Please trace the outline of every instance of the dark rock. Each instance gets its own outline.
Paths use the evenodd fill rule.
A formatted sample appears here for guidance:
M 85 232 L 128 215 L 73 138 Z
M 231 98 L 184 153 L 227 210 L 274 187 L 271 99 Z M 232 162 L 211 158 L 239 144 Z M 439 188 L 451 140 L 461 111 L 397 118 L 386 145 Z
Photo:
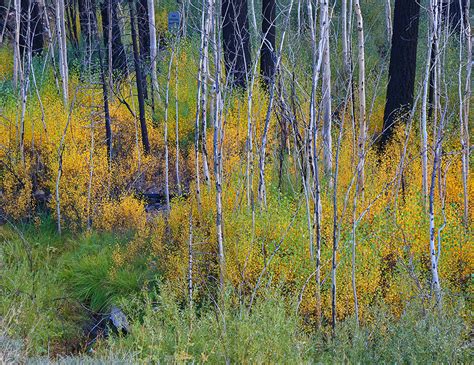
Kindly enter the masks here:
M 129 326 L 128 321 L 126 316 L 120 308 L 113 306 L 112 306 L 109 318 L 111 324 L 116 332 L 125 334 L 129 333 Z

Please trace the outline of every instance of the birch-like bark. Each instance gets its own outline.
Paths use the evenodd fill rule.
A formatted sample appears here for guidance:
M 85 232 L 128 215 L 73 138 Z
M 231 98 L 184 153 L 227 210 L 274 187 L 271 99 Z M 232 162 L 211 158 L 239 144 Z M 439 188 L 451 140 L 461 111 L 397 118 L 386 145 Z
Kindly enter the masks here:
M 215 72 L 214 77 L 214 99 L 215 103 L 213 120 L 214 134 L 213 142 L 214 162 L 215 186 L 216 190 L 216 228 L 219 269 L 219 286 L 221 294 L 223 296 L 225 281 L 225 264 L 223 231 L 222 200 L 222 153 L 223 133 L 222 114 L 221 110 L 222 106 L 221 81 L 221 44 L 219 20 L 220 8 L 219 3 L 212 0 L 208 0 L 208 5 L 211 10 L 210 15 L 214 29 L 213 33 L 214 63 Z
M 168 69 L 165 98 L 164 124 L 164 138 L 165 160 L 165 195 L 166 209 L 166 213 L 169 214 L 170 210 L 170 205 L 169 182 L 169 159 L 168 136 L 168 126 L 169 104 L 169 97 L 170 81 L 173 61 L 175 49 L 174 45 L 171 51 Z
M 29 87 L 30 83 L 30 73 L 32 58 L 32 32 L 30 19 L 31 15 L 31 2 L 28 2 L 29 5 L 26 11 L 27 17 L 26 22 L 27 26 L 25 38 L 26 38 L 26 48 L 23 53 L 23 60 L 20 59 L 20 91 L 21 103 L 20 126 L 19 147 L 20 153 L 20 157 L 23 164 L 25 163 L 24 141 L 25 131 L 25 117 Z
M 469 138 L 469 120 L 471 91 L 471 87 L 472 53 L 472 48 L 471 27 L 469 15 L 470 4 L 470 0 L 467 0 L 462 13 L 464 17 L 461 22 L 461 33 L 465 36 L 466 50 L 466 69 L 464 95 L 462 95 L 461 88 L 461 71 L 459 74 L 460 111 L 461 131 L 460 135 L 462 152 L 462 170 L 463 192 L 463 200 L 464 210 L 463 217 L 465 228 L 469 227 L 469 194 L 468 190 L 469 172 L 470 136 Z M 460 52 L 460 64 L 462 59 L 462 55 Z M 461 10 L 462 8 L 461 0 L 459 0 Z
M 385 0 L 385 18 L 386 30 L 387 40 L 389 45 L 391 44 L 392 34 L 392 18 L 391 13 L 392 15 L 391 4 L 391 0 Z
M 436 139 L 434 153 L 429 196 L 429 220 L 430 232 L 429 230 L 430 240 L 429 246 L 430 252 L 431 265 L 432 283 L 432 288 L 434 291 L 437 305 L 441 305 L 441 289 L 438 271 L 438 257 L 435 245 L 435 220 L 434 203 L 435 184 L 439 165 L 443 135 L 443 125 L 438 126 L 438 135 Z M 443 124 L 442 120 L 440 124 Z
M 312 86 L 310 100 L 310 128 L 308 136 L 311 160 L 311 166 L 313 174 L 313 188 L 314 206 L 313 225 L 315 230 L 316 248 L 316 273 L 315 277 L 316 283 L 316 295 L 317 309 L 319 320 L 321 312 L 321 221 L 322 209 L 320 189 L 319 168 L 319 159 L 317 151 L 318 125 L 317 121 L 316 96 L 323 59 L 325 37 L 321 33 L 318 46 L 316 43 L 316 23 L 317 25 L 316 15 L 313 15 L 312 1 L 308 0 L 308 9 L 312 48 Z M 335 293 L 335 276 L 332 283 Z
M 359 0 L 355 0 L 354 2 L 357 25 L 358 39 L 358 57 L 359 77 L 358 81 L 359 97 L 359 129 L 358 150 L 359 160 L 357 168 L 358 170 L 358 175 L 359 193 L 363 198 L 364 192 L 364 182 L 365 178 L 364 174 L 365 156 L 366 130 L 367 130 L 366 121 L 366 106 L 365 83 L 365 44 L 364 35 L 363 18 Z
M 153 101 L 156 94 L 159 98 L 159 89 L 157 73 L 157 61 L 158 53 L 156 32 L 155 9 L 154 0 L 147 0 L 148 13 L 149 19 L 150 47 L 150 61 L 152 84 L 151 90 L 152 94 L 152 99 Z
M 422 179 L 422 192 L 423 206 L 426 213 L 427 204 L 426 204 L 428 192 L 428 135 L 427 131 L 428 107 L 429 82 L 430 76 L 432 44 L 433 22 L 433 17 L 430 15 L 429 26 L 429 30 L 427 42 L 427 49 L 426 64 L 424 72 L 423 87 L 421 116 L 420 120 L 421 142 L 421 157 Z M 430 13 L 431 15 L 431 5 L 430 7 Z
M 180 149 L 179 144 L 179 110 L 178 89 L 179 79 L 178 66 L 178 62 L 175 62 L 175 134 L 176 148 L 175 165 L 176 181 L 178 197 L 182 195 L 182 191 L 180 175 L 179 164 Z M 177 49 L 176 54 L 178 58 L 179 52 Z
M 332 162 L 333 158 L 332 153 L 332 144 L 331 127 L 332 123 L 331 118 L 332 114 L 331 105 L 331 75 L 330 60 L 329 37 L 330 18 L 329 17 L 329 0 L 321 0 L 320 30 L 321 35 L 324 39 L 323 53 L 322 82 L 323 114 L 323 126 L 322 130 L 323 152 L 323 162 L 325 174 L 330 186 L 332 186 Z
M 21 11 L 21 0 L 14 0 L 15 20 L 14 43 L 14 59 L 13 80 L 13 84 L 16 89 L 18 86 L 18 80 L 20 76 L 21 70 L 21 60 L 19 43 L 20 37 L 20 33 Z
M 62 89 L 64 106 L 67 108 L 68 102 L 68 69 L 67 46 L 66 40 L 65 19 L 65 9 L 64 0 L 57 0 L 56 7 L 56 26 L 58 42 L 59 54 L 59 66 L 62 84 Z
M 207 37 L 206 33 L 208 18 L 208 0 L 203 0 L 203 8 L 201 16 L 201 33 L 200 52 L 200 56 L 197 79 L 197 89 L 196 104 L 195 125 L 195 168 L 196 196 L 199 212 L 201 208 L 200 168 L 200 143 L 201 141 L 200 134 L 201 122 L 200 124 L 201 112 L 201 100 L 203 77 L 203 73 L 204 57 L 208 57 L 204 53 L 204 45 Z
M 210 180 L 207 143 L 207 119 L 208 91 L 209 69 L 209 43 L 212 25 L 211 22 L 211 10 L 209 6 L 206 8 L 207 13 L 204 32 L 203 55 L 203 59 L 201 81 L 202 90 L 200 103 L 202 132 L 201 134 L 202 140 L 201 142 L 202 150 L 203 174 L 205 183 L 209 188 L 211 183 Z
M 349 60 L 348 33 L 347 4 L 347 0 L 342 0 L 341 9 L 342 34 L 342 45 L 343 59 L 344 69 L 347 74 L 350 72 L 350 64 Z

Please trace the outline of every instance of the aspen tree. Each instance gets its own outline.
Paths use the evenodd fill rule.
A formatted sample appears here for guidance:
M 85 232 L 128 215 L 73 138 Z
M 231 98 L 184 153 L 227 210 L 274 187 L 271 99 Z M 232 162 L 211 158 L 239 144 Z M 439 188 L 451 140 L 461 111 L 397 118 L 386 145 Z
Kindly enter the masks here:
M 213 140 L 214 168 L 216 196 L 216 225 L 219 271 L 219 286 L 221 294 L 223 296 L 225 281 L 225 264 L 224 247 L 223 228 L 222 205 L 222 154 L 223 134 L 222 111 L 221 76 L 221 39 L 219 36 L 220 27 L 219 26 L 220 21 L 219 15 L 219 2 L 212 0 L 208 0 L 208 5 L 211 10 L 210 15 L 214 29 L 213 33 L 214 75 L 214 108 L 213 125 L 214 133 Z
M 323 119 L 322 137 L 323 147 L 323 163 L 326 177 L 328 178 L 330 186 L 332 183 L 332 152 L 331 119 L 332 115 L 331 104 L 331 74 L 330 59 L 329 36 L 330 21 L 329 12 L 329 0 L 321 0 L 320 6 L 321 10 L 320 21 L 321 30 L 320 31 L 321 37 L 324 37 L 322 77 Z
M 148 13 L 149 19 L 150 48 L 150 62 L 152 83 L 151 86 L 152 100 L 154 100 L 155 93 L 159 98 L 159 89 L 157 73 L 157 61 L 158 53 L 156 32 L 155 9 L 154 0 L 147 0 Z
M 466 69 L 464 93 L 462 91 L 461 70 L 459 73 L 459 80 L 460 114 L 461 127 L 460 130 L 460 135 L 462 151 L 462 169 L 464 213 L 463 218 L 466 228 L 469 227 L 469 195 L 468 191 L 469 171 L 470 140 L 469 135 L 469 121 L 471 90 L 472 55 L 472 40 L 471 27 L 469 15 L 470 4 L 470 0 L 466 0 L 462 9 L 462 5 L 461 0 L 459 2 L 464 18 L 461 22 L 461 34 L 465 36 L 466 52 Z M 460 50 L 460 64 L 462 59 L 462 54 Z
M 358 80 L 359 98 L 359 126 L 358 149 L 359 162 L 357 166 L 358 174 L 359 193 L 363 198 L 364 192 L 364 173 L 365 155 L 366 133 L 367 128 L 366 121 L 366 102 L 365 79 L 365 46 L 364 31 L 363 18 L 359 0 L 355 0 L 354 3 L 357 23 L 358 41 L 358 60 L 359 76 Z
M 166 213 L 169 214 L 170 210 L 170 205 L 169 182 L 169 159 L 168 136 L 168 126 L 169 104 L 169 97 L 170 81 L 173 62 L 175 51 L 176 44 L 172 47 L 171 51 L 168 69 L 166 88 L 165 97 L 164 124 L 164 138 L 165 160 L 165 193 Z M 177 39 L 175 42 L 177 43 Z
M 348 43 L 349 45 L 348 38 L 348 33 L 347 4 L 347 0 L 342 0 L 341 9 L 342 34 L 342 51 L 344 68 L 344 72 L 348 74 L 350 71 L 349 52 Z
M 179 62 L 175 62 L 175 129 L 176 151 L 175 162 L 176 182 L 177 192 L 180 197 L 182 195 L 182 191 L 180 175 L 179 164 L 180 149 L 179 144 L 179 111 L 178 88 L 178 84 L 179 79 L 178 66 Z M 178 48 L 175 54 L 179 55 Z
M 308 9 L 312 48 L 312 75 L 310 101 L 310 117 L 308 139 L 309 148 L 310 152 L 307 158 L 309 168 L 309 161 L 311 156 L 311 169 L 313 173 L 313 186 L 314 208 L 313 223 L 315 231 L 316 245 L 316 298 L 318 307 L 320 307 L 321 267 L 321 218 L 322 210 L 319 173 L 319 159 L 317 151 L 317 137 L 318 135 L 316 103 L 316 95 L 323 59 L 324 42 L 326 39 L 323 34 L 320 34 L 319 44 L 317 46 L 316 37 L 316 27 L 317 21 L 315 16 L 313 16 L 312 0 L 308 0 Z M 332 284 L 335 285 L 335 280 Z
M 13 80 L 13 84 L 16 89 L 18 86 L 18 80 L 22 71 L 21 68 L 21 61 L 19 41 L 20 39 L 20 34 L 21 12 L 21 0 L 14 0 L 15 20 L 14 43 L 14 59 Z
M 200 132 L 201 125 L 200 121 L 201 115 L 201 100 L 203 77 L 204 69 L 203 71 L 204 58 L 208 57 L 204 52 L 204 46 L 207 41 L 207 32 L 209 17 L 208 0 L 203 0 L 203 7 L 201 15 L 201 39 L 199 52 L 200 52 L 197 80 L 196 110 L 195 119 L 195 139 L 194 143 L 195 161 L 195 172 L 196 196 L 199 212 L 201 208 L 200 177 L 200 145 L 201 141 Z
M 391 4 L 391 0 L 385 0 L 385 16 L 386 32 L 388 44 L 390 45 L 392 37 L 392 18 L 391 13 L 392 15 Z
M 64 0 L 57 0 L 56 5 L 56 27 L 58 43 L 59 53 L 59 67 L 61 78 L 62 83 L 63 101 L 66 108 L 68 104 L 68 75 L 69 77 L 68 70 L 67 45 L 66 42 L 65 17 L 65 13 Z
M 210 35 L 212 30 L 211 17 L 212 10 L 208 5 L 206 8 L 208 13 L 206 19 L 204 32 L 203 55 L 202 64 L 201 85 L 202 89 L 201 94 L 201 99 L 197 102 L 201 103 L 200 108 L 201 114 L 200 118 L 201 122 L 201 134 L 202 142 L 201 140 L 202 151 L 203 173 L 204 181 L 207 187 L 210 187 L 210 179 L 208 159 L 207 138 L 207 119 L 208 115 L 207 111 L 208 99 L 208 81 L 210 77 L 209 72 L 209 49 Z

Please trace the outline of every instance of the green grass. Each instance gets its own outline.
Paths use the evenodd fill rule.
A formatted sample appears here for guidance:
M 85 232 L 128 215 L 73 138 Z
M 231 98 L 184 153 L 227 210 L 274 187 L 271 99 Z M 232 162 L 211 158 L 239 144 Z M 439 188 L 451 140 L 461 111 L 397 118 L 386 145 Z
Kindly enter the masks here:
M 165 283 L 140 259 L 126 263 L 112 273 L 112 252 L 117 245 L 126 245 L 133 237 L 132 233 L 119 236 L 109 233 L 92 233 L 85 235 L 68 234 L 57 237 L 53 222 L 45 218 L 40 226 L 23 225 L 20 232 L 7 226 L 0 226 L 1 248 L 1 275 L 2 279 L 0 305 L 1 327 L 0 352 L 12 362 L 31 360 L 41 363 L 49 363 L 48 357 L 58 358 L 60 363 L 124 363 L 157 362 L 262 363 L 469 363 L 472 359 L 472 347 L 469 343 L 469 321 L 460 314 L 469 312 L 460 299 L 445 298 L 445 310 L 437 311 L 415 299 L 397 319 L 384 307 L 374 307 L 366 318 L 372 319 L 358 327 L 351 318 L 339 323 L 334 337 L 328 327 L 318 330 L 302 322 L 302 318 L 295 314 L 294 302 L 276 289 L 262 290 L 251 310 L 240 304 L 239 294 L 229 287 L 223 304 L 217 310 L 214 302 L 200 303 L 190 310 L 188 305 L 177 299 L 175 290 Z M 129 336 L 112 337 L 99 343 L 91 355 L 74 352 L 84 343 L 82 327 L 88 316 L 87 308 L 94 311 L 106 311 L 112 303 L 120 306 L 129 318 L 131 329 Z

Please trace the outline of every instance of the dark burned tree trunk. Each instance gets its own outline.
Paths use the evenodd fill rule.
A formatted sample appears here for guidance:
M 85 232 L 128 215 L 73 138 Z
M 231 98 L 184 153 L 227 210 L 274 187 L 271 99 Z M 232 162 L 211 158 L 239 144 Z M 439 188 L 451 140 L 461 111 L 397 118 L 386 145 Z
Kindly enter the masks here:
M 150 39 L 149 20 L 148 13 L 147 0 L 138 0 L 137 5 L 137 12 L 138 28 L 140 51 L 140 56 L 143 61 L 148 61 L 150 54 Z
M 261 50 L 260 68 L 264 83 L 267 88 L 272 83 L 275 72 L 275 58 L 274 56 L 275 48 L 276 26 L 275 28 L 276 6 L 275 0 L 262 0 L 262 32 L 263 42 Z
M 43 49 L 43 24 L 39 5 L 36 0 L 21 0 L 21 10 L 20 33 L 19 41 L 20 55 L 22 58 L 29 45 L 31 45 L 32 55 L 37 55 L 41 53 Z
M 247 0 L 222 0 L 222 14 L 223 24 L 222 28 L 223 36 L 224 58 L 227 78 L 230 78 L 230 85 L 239 87 L 246 88 L 248 72 L 251 64 L 250 47 L 250 41 L 248 15 Z
M 145 117 L 145 100 L 143 86 L 143 76 L 141 66 L 138 46 L 137 33 L 135 22 L 135 12 L 133 0 L 129 0 L 130 16 L 130 22 L 132 42 L 134 62 L 135 71 L 136 73 L 136 81 L 138 97 L 139 107 L 139 116 L 141 131 L 142 141 L 144 149 L 145 154 L 149 154 L 150 150 L 150 146 L 149 142 L 146 122 Z
M 396 0 L 394 9 L 392 41 L 389 70 L 389 77 L 386 102 L 384 114 L 384 119 L 383 130 L 380 142 L 381 150 L 390 139 L 393 133 L 395 125 L 398 120 L 403 118 L 412 107 L 414 94 L 414 87 L 416 68 L 416 59 L 418 36 L 418 32 L 420 5 L 418 0 Z
M 143 77 L 142 80 L 142 87 L 144 95 L 145 100 L 148 99 L 147 80 L 146 75 L 148 73 L 144 71 L 148 69 L 150 57 L 150 35 L 149 24 L 148 11 L 147 0 L 138 0 L 137 5 L 138 36 L 139 40 L 139 54 Z
M 127 73 L 126 57 L 122 40 L 120 27 L 117 14 L 117 4 L 118 0 L 104 0 L 101 4 L 101 12 L 104 44 L 107 46 L 108 42 L 109 27 L 112 26 L 112 67 L 115 72 Z M 111 7 L 111 21 L 109 18 L 109 4 Z
M 88 21 L 87 28 L 87 33 L 94 41 L 97 45 L 101 80 L 103 95 L 104 114 L 105 124 L 107 155 L 108 161 L 111 161 L 113 154 L 113 145 L 110 113 L 109 106 L 109 101 L 108 88 L 106 80 L 106 75 L 104 63 L 104 59 L 102 51 L 101 42 L 99 38 L 96 14 L 96 10 L 94 0 L 86 0 L 89 13 L 87 16 Z M 107 34 L 104 34 L 104 38 L 106 38 Z

